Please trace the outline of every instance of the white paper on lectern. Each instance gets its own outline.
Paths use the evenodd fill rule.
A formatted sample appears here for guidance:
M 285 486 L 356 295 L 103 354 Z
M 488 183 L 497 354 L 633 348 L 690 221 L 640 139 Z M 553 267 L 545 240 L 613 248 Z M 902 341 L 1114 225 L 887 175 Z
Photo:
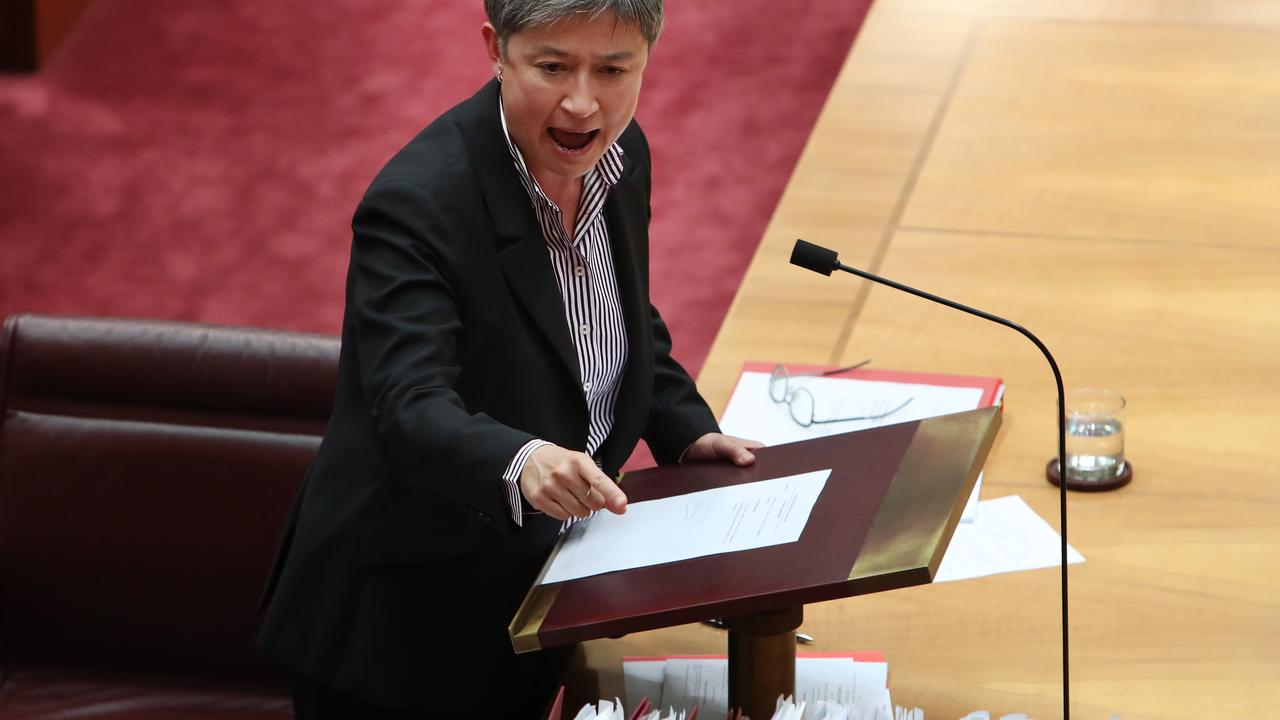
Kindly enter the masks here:
M 630 504 L 623 516 L 602 512 L 574 526 L 562 542 L 541 582 L 547 584 L 612 572 L 712 555 L 760 548 L 798 541 L 831 470 L 828 469 Z
M 974 578 L 996 574 L 1059 566 L 1061 561 L 1061 536 L 1017 495 L 980 502 L 976 522 L 958 525 L 934 579 L 934 583 Z M 1068 560 L 1070 564 L 1082 563 L 1086 559 L 1068 544 Z

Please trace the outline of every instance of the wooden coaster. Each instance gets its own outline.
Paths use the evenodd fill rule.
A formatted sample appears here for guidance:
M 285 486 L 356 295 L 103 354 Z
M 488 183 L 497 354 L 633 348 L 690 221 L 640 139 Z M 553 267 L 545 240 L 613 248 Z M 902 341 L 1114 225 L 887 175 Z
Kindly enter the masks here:
M 1085 481 L 1068 478 L 1066 486 L 1068 490 L 1082 491 L 1087 492 L 1113 490 L 1128 484 L 1132 478 L 1132 463 L 1126 458 L 1121 474 L 1113 478 L 1101 481 Z M 1056 457 L 1050 460 L 1046 468 L 1046 475 L 1049 482 L 1056 486 L 1060 483 L 1058 459 Z

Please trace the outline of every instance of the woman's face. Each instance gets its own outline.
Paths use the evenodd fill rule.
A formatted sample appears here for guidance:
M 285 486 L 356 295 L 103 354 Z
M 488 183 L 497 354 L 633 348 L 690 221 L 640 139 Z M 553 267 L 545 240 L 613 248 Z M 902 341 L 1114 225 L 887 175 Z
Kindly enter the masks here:
M 619 22 L 612 12 L 590 19 L 580 14 L 550 24 L 527 28 L 507 38 L 505 58 L 499 55 L 496 32 L 486 23 L 483 33 L 496 69 L 500 68 L 503 81 L 501 91 L 508 130 L 535 178 L 545 187 L 586 175 L 632 120 L 636 107 L 650 48 L 636 25 Z

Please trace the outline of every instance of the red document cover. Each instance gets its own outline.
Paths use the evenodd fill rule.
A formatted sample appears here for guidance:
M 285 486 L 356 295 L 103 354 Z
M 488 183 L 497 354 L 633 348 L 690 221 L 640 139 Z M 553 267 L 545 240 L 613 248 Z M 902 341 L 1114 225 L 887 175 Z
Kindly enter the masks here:
M 547 716 L 547 720 L 561 720 L 565 689 L 563 685 L 560 688 L 550 709 Z
M 980 389 L 982 393 L 976 408 L 992 407 L 1003 399 L 1004 381 L 997 377 L 902 371 L 862 367 L 838 373 L 825 374 L 837 368 L 831 366 L 784 364 L 787 371 L 793 374 L 821 374 L 825 377 L 857 379 L 861 380 L 947 387 L 963 387 Z M 771 373 L 778 363 L 751 361 L 745 363 L 741 372 L 752 372 Z M 742 373 L 737 381 L 741 383 Z M 735 393 L 739 390 L 735 384 Z

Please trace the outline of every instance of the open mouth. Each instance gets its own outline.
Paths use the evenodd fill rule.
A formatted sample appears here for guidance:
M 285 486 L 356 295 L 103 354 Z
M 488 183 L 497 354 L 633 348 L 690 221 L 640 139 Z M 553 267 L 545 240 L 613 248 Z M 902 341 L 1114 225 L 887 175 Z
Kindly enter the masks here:
M 562 149 L 569 152 L 579 151 L 586 147 L 592 142 L 599 131 L 598 129 L 585 132 L 572 132 L 555 128 L 549 128 L 548 132 L 553 141 Z

